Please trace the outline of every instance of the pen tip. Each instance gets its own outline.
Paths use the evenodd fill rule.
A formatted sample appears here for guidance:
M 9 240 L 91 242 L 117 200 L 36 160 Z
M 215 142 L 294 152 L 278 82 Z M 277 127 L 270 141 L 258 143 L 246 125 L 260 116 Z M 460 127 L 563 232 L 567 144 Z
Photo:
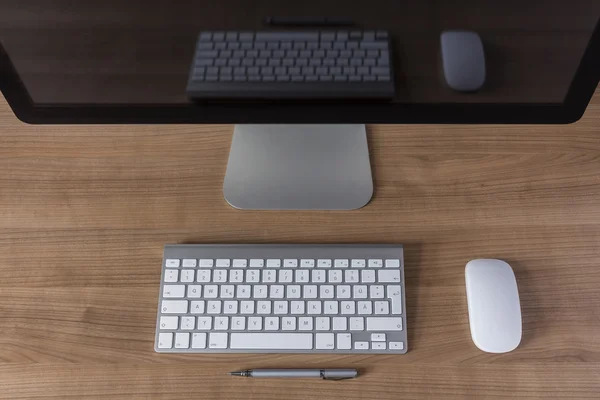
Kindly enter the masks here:
M 235 371 L 233 372 L 232 372 L 227 373 L 231 376 L 243 376 L 243 372 L 241 371 Z

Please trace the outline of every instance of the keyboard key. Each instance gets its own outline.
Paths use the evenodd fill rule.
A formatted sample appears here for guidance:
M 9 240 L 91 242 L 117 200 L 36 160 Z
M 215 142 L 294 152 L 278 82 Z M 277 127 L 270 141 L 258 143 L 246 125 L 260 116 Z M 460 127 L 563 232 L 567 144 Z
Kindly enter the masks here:
M 193 270 L 182 270 L 180 276 L 180 281 L 186 283 L 194 282 L 195 275 L 195 271 Z
M 402 342 L 389 342 L 389 349 L 392 350 L 403 350 L 404 348 L 404 343 Z
M 253 289 L 254 291 L 254 298 L 267 298 L 267 286 L 265 285 L 255 285 Z
M 213 260 L 211 259 L 200 259 L 199 262 L 199 267 L 202 268 L 212 268 L 213 266 Z
M 165 270 L 164 281 L 165 282 L 169 283 L 173 283 L 178 281 L 179 274 L 179 270 L 169 269 L 167 270 Z
M 324 283 L 325 281 L 325 275 L 326 277 L 325 271 L 321 270 L 313 270 L 311 275 L 312 277 L 312 282 L 317 283 Z
M 187 290 L 187 297 L 190 298 L 201 298 L 202 290 L 202 286 L 200 285 L 188 285 Z
M 304 301 L 291 301 L 290 312 L 292 314 L 304 314 L 305 312 L 305 305 Z
M 366 283 L 374 283 L 375 281 L 375 272 L 376 271 L 367 269 L 368 270 L 365 270 L 361 271 L 361 282 Z
M 251 259 L 250 262 L 250 268 L 263 268 L 264 264 L 264 260 L 262 259 Z
M 246 268 L 247 266 L 247 260 L 245 259 L 234 259 L 233 262 L 233 267 L 236 268 Z
M 206 285 L 204 288 L 204 297 L 207 298 L 217 298 L 218 296 L 218 286 L 216 285 Z
M 215 317 L 214 322 L 214 329 L 217 330 L 227 330 L 229 327 L 229 322 L 228 317 Z
M 402 294 L 400 285 L 389 285 L 387 288 L 387 297 L 391 300 L 392 306 L 391 305 L 392 314 L 402 314 Z
M 367 317 L 367 331 L 402 331 L 402 317 Z
M 353 259 L 351 262 L 351 267 L 354 268 L 364 268 L 366 264 L 364 259 Z
M 313 268 L 315 263 L 316 262 L 312 259 L 302 259 L 300 265 L 301 268 Z M 300 71 L 297 72 L 300 73 Z
M 298 260 L 296 259 L 285 259 L 284 262 L 284 268 L 296 268 L 298 265 Z
M 221 302 L 220 300 L 216 300 L 214 301 L 208 301 L 207 304 L 207 313 L 210 314 L 220 314 L 221 312 Z
M 371 345 L 373 350 L 385 350 L 386 348 L 386 343 L 384 342 L 372 342 Z
M 222 283 L 227 282 L 227 270 L 215 270 L 213 274 L 213 281 L 217 283 Z
M 371 336 L 371 341 L 380 341 L 385 342 L 386 340 L 386 335 L 382 333 L 372 333 Z
M 272 298 L 279 298 L 279 299 L 283 298 L 285 294 L 285 290 L 283 285 L 271 285 L 270 288 L 270 293 L 269 297 Z
M 370 296 L 371 298 L 376 299 L 383 299 L 384 297 L 384 286 L 380 285 L 371 285 L 369 288 Z
M 347 330 L 347 318 L 345 317 L 334 317 L 333 320 L 333 330 L 336 331 L 343 331 Z
M 279 330 L 279 317 L 266 317 L 265 320 L 265 330 L 270 331 L 268 330 L 274 331 Z
M 281 329 L 285 331 L 286 330 L 295 330 L 296 328 L 296 318 L 294 317 L 283 317 L 281 323 Z
M 190 310 L 191 314 L 203 314 L 205 311 L 205 301 L 203 300 L 199 300 L 201 301 L 192 301 L 191 304 L 191 308 Z
M 370 301 L 359 301 L 358 304 L 358 314 L 369 315 L 367 314 L 372 314 L 372 302 Z
M 170 333 L 159 333 L 158 342 L 158 348 L 163 349 L 168 349 L 172 348 L 173 344 L 173 333 L 169 332 Z
M 257 304 L 257 314 L 271 314 L 271 301 L 258 301 Z
M 242 301 L 240 306 L 241 310 L 241 314 L 253 314 L 254 312 L 254 301 Z
M 280 270 L 279 273 L 279 282 L 282 283 L 291 283 L 293 280 L 293 271 L 291 270 Z
M 319 259 L 317 264 L 318 268 L 330 268 L 332 264 L 330 259 Z
M 190 334 L 186 332 L 187 333 L 176 333 L 175 336 L 175 348 L 185 348 L 185 349 L 189 348 L 190 336 Z
M 281 260 L 277 259 L 268 259 L 267 262 L 267 268 L 279 268 L 281 265 Z
M 276 282 L 276 270 L 263 270 L 262 278 L 262 282 L 267 283 L 271 283 Z
M 206 333 L 193 333 L 192 336 L 192 346 L 190 346 L 194 349 L 205 349 L 206 347 Z
M 314 336 L 316 336 L 316 349 L 320 349 L 333 350 L 334 348 L 334 334 L 332 333 L 318 333 Z
M 330 318 L 328 317 L 316 317 L 315 320 L 316 328 L 314 328 L 318 331 L 329 331 L 330 329 Z
M 211 330 L 212 328 L 212 317 L 198 317 L 197 325 L 197 329 L 200 330 Z
M 216 262 L 216 267 L 219 268 L 229 268 L 231 260 L 229 259 L 217 259 Z
M 311 350 L 313 347 L 313 336 L 309 333 L 231 333 L 231 338 L 230 349 L 250 349 L 279 350 Z
M 244 317 L 232 317 L 231 324 L 231 329 L 234 330 L 244 330 L 246 325 L 245 326 L 246 318 Z
M 160 329 L 165 330 L 174 330 L 178 329 L 178 317 L 176 316 L 161 316 L 159 325 Z
M 196 282 L 210 282 L 210 270 L 208 269 L 199 269 L 197 274 L 196 275 Z
M 301 297 L 301 287 L 298 285 L 288 285 L 286 289 L 286 297 L 292 299 L 297 299 Z
M 295 282 L 300 283 L 304 283 L 309 282 L 309 271 L 307 270 L 296 270 L 295 273 Z
M 383 41 L 380 42 L 376 41 L 370 42 L 372 41 L 363 41 L 361 42 L 360 43 L 360 48 L 363 49 L 385 49 L 389 48 L 387 42 Z
M 364 318 L 362 317 L 353 317 L 351 318 L 350 319 L 350 330 L 353 330 L 364 331 Z
M 298 330 L 302 331 L 303 330 L 308 331 L 312 331 L 313 329 L 313 317 L 300 317 L 298 323 Z
M 349 264 L 347 259 L 336 259 L 334 263 L 335 268 L 347 268 Z
M 248 322 L 248 330 L 261 330 L 262 328 L 262 317 L 249 317 Z
M 368 267 L 371 268 L 382 268 L 383 264 L 382 260 L 380 259 L 372 259 L 368 260 Z
M 210 333 L 209 336 L 209 348 L 213 348 L 223 349 L 227 348 L 228 337 L 228 333 Z M 233 333 L 232 336 L 234 335 Z
M 306 299 L 316 299 L 317 297 L 317 286 L 315 285 L 305 285 L 303 288 L 303 297 Z
M 324 314 L 338 314 L 338 302 L 336 301 L 325 301 L 324 304 Z
M 346 333 L 338 333 L 337 336 L 337 349 L 343 350 L 347 350 L 352 348 L 351 335 L 352 334 Z
M 341 304 L 341 314 L 347 314 L 351 315 L 355 314 L 355 302 L 353 301 L 342 301 Z
M 183 314 L 187 313 L 188 309 L 188 300 L 163 300 L 161 304 L 161 312 L 164 314 Z
M 396 269 L 391 269 L 389 270 L 381 270 L 377 271 L 378 273 L 378 281 L 381 283 L 400 283 L 400 270 Z
M 224 314 L 236 314 L 238 310 L 238 302 L 236 301 L 225 301 L 224 304 L 224 311 L 223 309 Z
M 357 299 L 366 299 L 367 297 L 367 286 L 361 285 L 355 285 L 353 288 L 353 297 Z
M 237 288 L 236 297 L 239 298 L 246 298 L 246 299 L 251 297 L 251 286 L 249 285 L 238 285 Z
M 351 294 L 351 287 L 348 285 L 338 285 L 336 288 L 336 297 L 339 299 L 346 299 L 350 298 Z
M 180 260 L 178 259 L 167 259 L 165 262 L 165 266 L 168 268 L 178 268 L 180 265 Z
M 310 315 L 311 314 L 321 314 L 321 301 L 308 301 L 307 304 L 308 309 L 307 313 Z
M 256 283 L 260 281 L 260 272 L 257 270 L 248 270 L 246 273 L 246 282 L 251 283 Z
M 369 348 L 369 342 L 359 341 L 354 343 L 354 349 L 357 350 L 368 350 Z
M 334 286 L 330 285 L 324 285 L 320 286 L 320 296 L 318 297 L 325 299 L 334 298 Z
M 288 306 L 287 301 L 275 301 L 273 305 L 274 311 L 273 309 L 273 314 L 287 314 L 288 312 L 287 307 L 288 309 Z
M 359 271 L 355 270 L 348 270 L 344 271 L 344 282 L 349 283 L 358 283 L 359 281 Z
M 329 270 L 328 273 L 328 281 L 331 283 L 341 283 L 342 281 L 342 271 L 338 270 Z
M 229 276 L 229 282 L 234 283 L 239 283 L 243 282 L 244 272 L 243 270 L 231 270 Z
M 185 293 L 185 285 L 164 285 L 163 288 L 163 297 L 168 298 L 183 298 Z

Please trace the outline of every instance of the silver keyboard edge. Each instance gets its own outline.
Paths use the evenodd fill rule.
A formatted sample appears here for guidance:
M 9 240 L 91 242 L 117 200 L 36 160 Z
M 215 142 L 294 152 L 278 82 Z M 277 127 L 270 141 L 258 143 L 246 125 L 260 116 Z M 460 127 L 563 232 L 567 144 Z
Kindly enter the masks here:
M 406 305 L 406 298 L 404 246 L 400 244 L 169 244 L 164 246 L 161 269 L 159 294 L 158 298 L 154 342 L 154 352 L 165 354 L 301 354 L 337 354 L 342 355 L 361 354 L 402 355 L 408 353 L 408 339 Z M 162 278 L 167 258 L 187 258 L 195 258 L 198 250 L 203 251 L 203 256 L 216 259 L 220 256 L 231 259 L 237 258 L 231 252 L 231 250 L 244 251 L 244 258 L 248 259 L 252 258 L 252 253 L 258 252 L 256 258 L 268 259 L 264 254 L 266 249 L 282 251 L 308 251 L 313 259 L 319 259 L 319 250 L 324 258 L 335 259 L 335 251 L 345 252 L 339 258 L 353 259 L 351 253 L 356 251 L 357 255 L 353 258 L 369 258 L 363 250 L 372 250 L 376 251 L 371 258 L 387 258 L 381 251 L 385 250 L 391 250 L 389 258 L 400 258 L 400 265 L 403 312 L 401 316 L 403 320 L 404 344 L 403 350 L 372 350 L 330 350 L 322 349 L 302 350 L 258 349 L 212 349 L 207 347 L 203 349 L 194 349 L 190 347 L 186 349 L 171 348 L 171 349 L 158 348 L 159 323 L 161 315 L 160 311 L 164 282 Z M 190 335 L 194 333 L 204 333 L 208 335 L 216 331 L 212 330 L 204 331 L 189 331 Z M 301 259 L 301 255 L 289 255 L 287 257 Z M 177 252 L 177 257 L 168 256 L 172 252 Z M 216 255 L 211 255 L 211 252 L 204 253 L 207 250 L 215 251 Z M 319 333 L 339 333 L 330 330 Z M 315 335 L 319 332 L 313 331 L 304 331 Z M 221 332 L 231 334 L 230 330 Z M 246 329 L 239 332 L 251 332 Z M 394 253 L 400 250 L 400 255 Z M 284 333 L 280 330 L 274 332 Z M 226 254 L 221 252 L 226 250 Z M 282 259 L 286 257 L 278 256 Z

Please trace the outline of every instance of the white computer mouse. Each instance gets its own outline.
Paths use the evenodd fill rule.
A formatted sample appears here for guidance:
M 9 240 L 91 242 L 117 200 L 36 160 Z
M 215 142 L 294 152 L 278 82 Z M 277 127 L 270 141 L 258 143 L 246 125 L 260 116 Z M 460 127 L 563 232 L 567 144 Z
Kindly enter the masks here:
M 457 91 L 465 92 L 476 91 L 482 87 L 486 78 L 486 67 L 484 51 L 482 40 L 476 32 L 470 31 L 443 31 L 440 37 L 443 69 L 446 82 L 449 87 Z
M 515 275 L 509 264 L 503 261 L 495 259 L 475 259 L 466 264 L 465 273 L 469 320 L 472 339 L 476 346 L 483 351 L 493 353 L 504 353 L 512 351 L 519 345 L 522 335 L 522 323 L 519 296 Z

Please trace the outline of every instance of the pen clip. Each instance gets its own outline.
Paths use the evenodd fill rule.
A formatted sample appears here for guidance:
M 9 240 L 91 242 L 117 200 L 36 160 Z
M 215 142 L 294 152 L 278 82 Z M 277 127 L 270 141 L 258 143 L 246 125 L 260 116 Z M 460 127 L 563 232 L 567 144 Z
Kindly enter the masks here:
M 326 377 L 325 374 L 325 370 L 320 370 L 320 376 L 323 380 L 338 381 L 351 379 L 354 377 Z

